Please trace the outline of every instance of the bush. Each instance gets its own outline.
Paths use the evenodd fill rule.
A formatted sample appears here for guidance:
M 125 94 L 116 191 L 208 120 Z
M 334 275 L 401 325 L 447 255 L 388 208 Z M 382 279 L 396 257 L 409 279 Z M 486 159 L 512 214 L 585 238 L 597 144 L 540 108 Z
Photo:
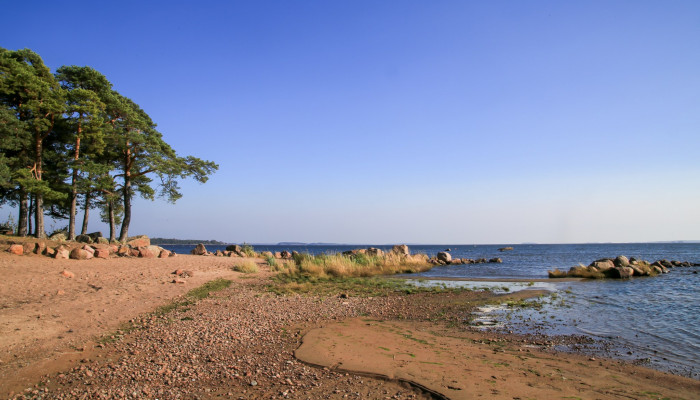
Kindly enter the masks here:
M 244 254 L 248 257 L 256 257 L 257 255 L 252 245 L 245 243 L 243 243 L 241 251 Z

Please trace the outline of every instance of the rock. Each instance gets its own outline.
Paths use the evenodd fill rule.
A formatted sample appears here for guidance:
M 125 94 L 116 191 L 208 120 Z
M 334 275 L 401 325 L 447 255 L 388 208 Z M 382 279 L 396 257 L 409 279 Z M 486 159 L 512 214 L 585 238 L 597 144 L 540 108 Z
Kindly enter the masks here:
M 148 245 L 150 246 L 145 246 L 151 253 L 154 257 L 159 257 L 161 252 L 164 250 L 159 246 L 153 245 Z
M 23 245 L 19 244 L 11 244 L 7 251 L 15 255 L 23 255 L 24 253 L 24 249 Z
M 109 240 L 107 238 L 101 237 L 95 241 L 95 243 L 104 244 L 110 244 Z
M 233 251 L 229 251 L 228 253 L 228 257 L 240 257 L 240 256 L 237 252 Z
M 242 247 L 239 245 L 228 245 L 225 250 L 234 252 L 239 253 L 243 252 L 242 251 Z
M 95 250 L 94 257 L 97 258 L 105 259 L 109 258 L 110 253 L 109 250 L 108 250 L 104 248 L 99 248 Z
M 629 265 L 630 264 L 628 258 L 624 256 L 620 255 L 621 256 L 616 257 L 614 261 L 615 266 L 618 267 L 625 267 Z
M 484 258 L 481 258 L 474 260 L 474 263 L 485 263 L 488 261 Z
M 400 245 L 397 245 L 393 246 L 391 252 L 396 255 L 404 257 L 406 257 L 410 256 L 410 251 L 408 246 L 404 244 Z
M 260 256 L 263 258 L 273 258 L 273 253 L 269 251 L 264 251 L 260 253 Z
M 145 246 L 143 247 L 139 247 L 138 250 L 138 257 L 143 258 L 154 258 L 155 254 L 150 250 L 150 246 Z
M 222 257 L 224 256 L 224 254 L 221 250 L 217 250 L 214 254 L 215 256 Z
M 493 258 L 488 261 L 490 263 L 501 263 L 503 262 L 501 258 Z
M 64 246 L 60 245 L 62 246 L 58 246 L 54 251 L 54 254 L 53 258 L 56 259 L 69 259 L 70 255 L 70 251 Z
M 46 248 L 47 247 L 45 242 L 42 241 L 40 242 L 35 243 L 34 249 L 34 253 L 37 254 L 43 254 Z
M 128 247 L 128 256 L 133 257 L 139 257 L 140 253 L 140 251 L 138 248 L 134 248 Z
M 94 242 L 92 238 L 89 235 L 83 234 L 76 236 L 75 241 L 80 243 L 84 243 L 91 244 Z
M 177 278 L 173 279 L 172 283 L 179 284 L 184 284 L 187 282 L 184 279 L 180 278 Z
M 281 252 L 275 252 L 274 254 L 274 258 L 279 259 L 283 258 L 282 257 Z
M 130 249 L 128 246 L 122 245 L 123 246 L 119 246 L 116 252 L 117 255 L 120 256 L 129 256 L 130 254 Z
M 75 274 L 67 270 L 63 270 L 60 274 L 62 276 L 66 278 L 70 279 L 74 278 Z
M 456 258 L 449 261 L 449 264 L 454 265 L 460 265 L 462 264 L 462 260 L 460 258 Z
M 285 250 L 281 252 L 281 257 L 285 259 L 293 258 L 292 257 L 292 253 L 289 253 L 291 252 Z
M 615 265 L 613 261 L 609 259 L 602 259 L 592 262 L 590 266 L 594 266 L 598 271 L 604 272 L 615 267 Z
M 27 242 L 22 245 L 23 247 L 23 253 L 25 254 L 29 254 L 33 252 L 35 248 L 35 243 L 31 242 Z
M 201 243 L 197 245 L 191 252 L 192 255 L 206 255 L 207 253 L 206 247 L 202 244 Z
M 99 239 L 104 237 L 103 236 L 102 232 L 98 232 L 100 231 L 96 232 L 95 232 L 87 234 L 87 236 L 88 236 L 92 239 L 93 243 L 95 243 L 99 242 Z
M 437 256 L 437 260 L 446 263 L 450 263 L 452 259 L 451 255 L 449 253 L 445 252 L 438 252 L 436 258 Z
M 43 252 L 44 255 L 51 257 L 53 257 L 55 253 L 55 250 L 49 247 L 46 247 Z
M 628 267 L 615 267 L 615 268 L 608 270 L 607 273 L 609 277 L 617 279 L 628 279 L 633 276 L 634 271 L 632 268 Z
M 470 264 L 474 263 L 475 260 L 466 258 L 463 258 L 462 260 L 464 264 Z
M 67 236 L 65 233 L 61 232 L 57 232 L 48 237 L 50 238 L 48 239 L 55 241 L 62 242 L 67 240 Z
M 127 238 L 126 244 L 130 246 L 135 248 L 142 247 L 150 246 L 151 245 L 149 237 L 145 235 L 141 235 L 139 236 L 135 236 Z
M 80 248 L 88 252 L 90 255 L 94 256 L 95 248 L 92 247 L 86 244 L 87 245 L 84 245 Z
M 369 256 L 381 256 L 383 255 L 383 251 L 380 249 L 371 247 L 366 249 L 366 254 Z
M 70 259 L 81 260 L 87 260 L 88 258 L 92 258 L 92 254 L 81 248 L 75 248 L 70 251 L 69 257 Z
M 501 247 L 503 248 L 499 248 L 498 251 L 503 252 L 507 251 L 511 251 L 515 249 L 512 247 Z
M 162 249 L 158 257 L 159 258 L 166 258 L 170 257 L 171 252 L 169 250 L 163 249 Z

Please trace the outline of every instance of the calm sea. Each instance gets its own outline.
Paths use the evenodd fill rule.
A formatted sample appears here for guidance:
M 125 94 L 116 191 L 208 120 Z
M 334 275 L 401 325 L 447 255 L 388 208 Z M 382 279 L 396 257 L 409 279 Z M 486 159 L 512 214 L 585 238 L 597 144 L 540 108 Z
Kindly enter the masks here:
M 670 273 L 652 278 L 639 278 L 623 281 L 612 280 L 572 282 L 551 281 L 543 286 L 556 293 L 556 301 L 550 301 L 542 310 L 524 309 L 515 313 L 498 308 L 492 311 L 495 317 L 508 318 L 508 330 L 533 331 L 533 320 L 539 330 L 549 334 L 576 334 L 589 336 L 596 340 L 613 342 L 620 351 L 613 356 L 633 360 L 655 368 L 700 379 L 700 267 L 673 268 Z M 641 244 L 609 244 L 513 245 L 514 251 L 498 252 L 499 248 L 507 245 L 410 245 L 411 253 L 425 253 L 432 257 L 438 252 L 449 248 L 453 257 L 466 258 L 502 258 L 503 264 L 475 264 L 437 267 L 418 275 L 431 280 L 443 277 L 458 278 L 509 278 L 530 279 L 547 278 L 547 270 L 555 268 L 567 269 L 580 263 L 587 265 L 595 259 L 623 255 L 653 262 L 659 259 L 686 261 L 700 264 L 700 244 L 683 243 Z M 357 245 L 349 246 L 291 246 L 255 245 L 256 251 L 272 251 L 293 250 L 315 254 L 340 252 L 368 246 Z M 164 246 L 179 253 L 188 253 L 194 246 Z M 226 246 L 207 246 L 210 251 L 223 250 Z M 392 246 L 372 246 L 386 250 Z M 539 283 L 532 287 L 544 287 Z

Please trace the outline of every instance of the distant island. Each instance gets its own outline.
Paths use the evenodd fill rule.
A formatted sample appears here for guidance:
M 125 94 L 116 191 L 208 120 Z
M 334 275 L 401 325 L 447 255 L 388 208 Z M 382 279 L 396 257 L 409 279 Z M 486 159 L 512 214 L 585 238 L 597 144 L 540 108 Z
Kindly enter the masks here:
M 207 245 L 226 245 L 227 243 L 215 240 L 208 240 L 186 239 L 162 238 L 151 238 L 150 240 L 151 244 L 158 245 L 194 245 L 201 243 Z

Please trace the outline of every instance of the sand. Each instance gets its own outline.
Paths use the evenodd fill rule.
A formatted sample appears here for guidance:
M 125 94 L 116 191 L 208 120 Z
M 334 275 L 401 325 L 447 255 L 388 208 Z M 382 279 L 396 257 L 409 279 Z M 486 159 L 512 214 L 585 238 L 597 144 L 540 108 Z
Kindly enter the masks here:
M 0 364 L 0 397 L 53 398 L 75 398 L 83 395 L 96 398 L 409 398 L 654 398 L 689 399 L 700 398 L 700 382 L 610 360 L 546 351 L 521 337 L 492 335 L 456 324 L 469 308 L 494 296 L 482 293 L 404 295 L 369 298 L 352 297 L 278 296 L 265 289 L 272 274 L 259 259 L 260 272 L 246 275 L 231 270 L 244 259 L 182 255 L 165 259 L 56 260 L 36 255 L 17 256 L 0 252 Z M 148 313 L 206 282 L 221 277 L 233 280 L 233 286 L 188 308 L 158 319 Z M 112 343 L 98 344 L 97 339 L 113 333 L 130 320 L 143 327 Z M 194 272 L 183 284 L 171 283 L 177 268 Z M 73 279 L 60 275 L 63 270 L 73 272 Z

